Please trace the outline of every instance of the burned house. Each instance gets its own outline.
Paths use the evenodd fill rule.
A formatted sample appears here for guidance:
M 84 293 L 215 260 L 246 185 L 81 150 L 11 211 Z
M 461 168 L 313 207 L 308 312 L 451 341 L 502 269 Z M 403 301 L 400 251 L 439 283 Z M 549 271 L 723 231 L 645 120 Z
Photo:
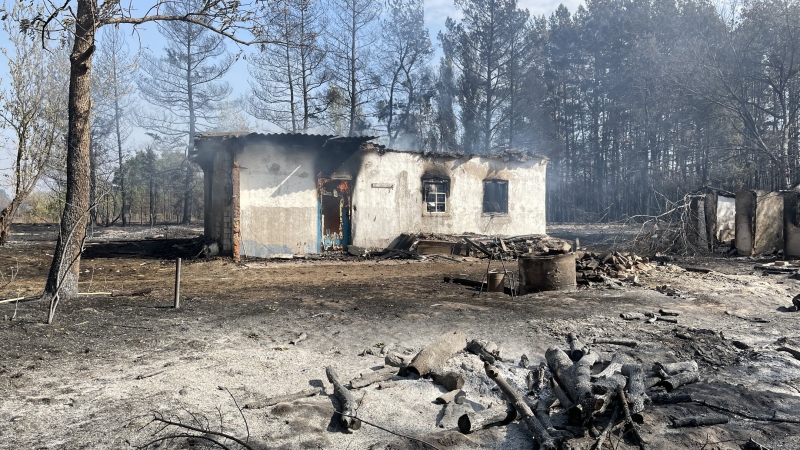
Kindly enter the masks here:
M 495 235 L 545 234 L 545 178 L 547 159 L 527 152 L 511 151 L 490 155 L 437 154 L 389 150 L 369 142 L 373 138 L 294 134 L 251 134 L 205 134 L 197 137 L 191 157 L 204 171 L 204 235 L 220 242 L 222 251 L 235 256 L 265 257 L 277 254 L 301 254 L 343 249 L 350 245 L 368 248 L 383 248 L 402 233 L 417 232 L 444 234 L 476 233 Z

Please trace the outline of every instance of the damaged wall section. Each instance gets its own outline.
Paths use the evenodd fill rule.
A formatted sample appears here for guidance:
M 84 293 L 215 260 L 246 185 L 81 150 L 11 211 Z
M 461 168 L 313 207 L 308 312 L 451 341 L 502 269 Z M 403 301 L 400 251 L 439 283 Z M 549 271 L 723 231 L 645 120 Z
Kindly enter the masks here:
M 315 156 L 313 152 L 276 145 L 257 144 L 246 146 L 239 157 L 241 172 L 240 187 L 241 203 L 242 255 L 265 256 L 273 254 L 310 253 L 318 251 L 317 239 L 318 207 L 316 175 L 313 171 Z
M 441 234 L 455 234 L 468 233 L 508 235 L 545 234 L 545 181 L 547 158 L 535 156 L 514 160 L 497 156 L 492 157 L 427 154 L 416 152 L 385 151 L 381 152 L 361 150 L 347 164 L 358 174 L 352 193 L 353 234 L 352 244 L 361 247 L 384 247 L 401 233 L 418 232 Z M 438 202 L 431 208 L 425 180 L 447 180 L 444 212 Z M 487 185 L 491 207 L 486 213 Z M 502 193 L 506 195 L 506 205 L 501 204 Z
M 783 230 L 784 226 L 784 204 L 783 193 L 749 190 L 743 190 L 736 193 L 736 247 L 739 255 L 751 255 L 772 253 L 779 250 L 783 250 L 784 242 Z

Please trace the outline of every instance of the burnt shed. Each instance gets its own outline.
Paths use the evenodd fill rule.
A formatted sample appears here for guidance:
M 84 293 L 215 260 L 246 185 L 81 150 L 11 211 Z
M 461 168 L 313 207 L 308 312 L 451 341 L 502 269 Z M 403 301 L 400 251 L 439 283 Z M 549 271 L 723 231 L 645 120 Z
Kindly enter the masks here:
M 222 251 L 236 258 L 243 256 L 266 257 L 277 254 L 299 254 L 343 250 L 349 245 L 370 248 L 383 248 L 402 233 L 417 232 L 449 234 L 472 233 L 506 235 L 545 234 L 545 178 L 547 158 L 516 150 L 490 155 L 437 154 L 391 150 L 371 143 L 372 137 L 344 137 L 331 135 L 235 133 L 211 133 L 197 136 L 191 157 L 204 171 L 204 235 L 220 243 Z

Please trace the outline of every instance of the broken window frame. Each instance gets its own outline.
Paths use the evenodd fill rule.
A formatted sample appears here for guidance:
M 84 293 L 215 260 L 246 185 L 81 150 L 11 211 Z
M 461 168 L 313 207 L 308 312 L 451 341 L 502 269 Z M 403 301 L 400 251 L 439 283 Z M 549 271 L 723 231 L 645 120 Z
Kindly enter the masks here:
M 422 188 L 424 211 L 431 214 L 443 214 L 448 212 L 447 206 L 449 195 L 450 179 L 446 178 L 422 178 Z M 433 201 L 428 200 L 432 194 L 434 196 Z
M 496 179 L 488 179 L 483 181 L 484 193 L 483 191 L 482 214 L 499 215 L 508 214 L 508 180 Z M 499 201 L 489 201 L 491 200 L 496 200 L 488 198 L 489 191 L 493 189 L 496 191 L 495 195 L 500 195 Z

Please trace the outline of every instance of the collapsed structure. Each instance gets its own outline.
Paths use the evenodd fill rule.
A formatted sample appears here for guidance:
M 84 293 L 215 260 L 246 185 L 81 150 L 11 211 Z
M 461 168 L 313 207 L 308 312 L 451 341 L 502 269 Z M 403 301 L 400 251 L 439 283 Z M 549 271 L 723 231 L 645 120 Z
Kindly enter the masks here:
M 406 231 L 445 234 L 469 233 L 502 235 L 545 234 L 545 181 L 547 158 L 518 150 L 486 155 L 473 155 L 396 151 L 371 143 L 372 137 L 345 137 L 329 135 L 235 133 L 198 135 L 190 156 L 204 171 L 204 235 L 220 243 L 222 251 L 235 257 L 309 253 L 343 249 L 350 245 L 369 248 L 385 246 Z
M 698 249 L 707 248 L 712 251 L 733 241 L 737 254 L 747 256 L 782 252 L 788 257 L 800 257 L 800 190 L 768 191 L 743 189 L 734 194 L 723 190 L 706 187 L 696 193 L 688 196 L 688 214 L 684 228 L 691 244 Z
M 735 238 L 734 231 L 735 225 L 735 194 L 722 190 L 710 187 L 704 187 L 697 193 L 689 196 L 689 213 L 686 225 L 687 235 L 691 237 L 691 243 L 697 248 L 707 248 L 712 251 L 728 243 Z

